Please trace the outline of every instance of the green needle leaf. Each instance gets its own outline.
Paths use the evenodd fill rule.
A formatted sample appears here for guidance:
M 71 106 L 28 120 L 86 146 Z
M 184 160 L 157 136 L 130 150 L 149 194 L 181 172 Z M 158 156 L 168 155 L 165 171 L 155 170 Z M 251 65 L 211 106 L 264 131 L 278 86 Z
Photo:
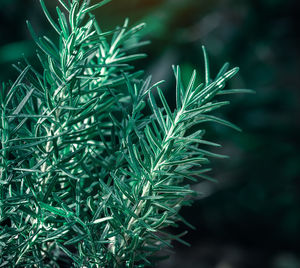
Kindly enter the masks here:
M 202 45 L 202 49 L 204 57 L 205 71 L 205 82 L 207 86 L 210 82 L 210 69 L 208 56 L 206 50 L 207 49 L 203 46 Z
M 50 212 L 56 215 L 64 217 L 67 217 L 67 214 L 63 209 L 54 207 L 47 204 L 43 202 L 40 202 L 40 206 Z
M 161 100 L 162 103 L 168 116 L 168 117 L 172 122 L 173 124 L 174 122 L 173 115 L 169 106 L 160 88 L 158 87 L 157 86 L 157 91 Z
M 103 218 L 97 219 L 92 222 L 94 224 L 98 224 L 103 222 L 108 221 L 113 219 L 113 217 L 105 217 Z
M 43 0 L 40 0 L 40 4 L 41 4 L 43 10 L 46 17 L 52 26 L 56 31 L 59 35 L 60 34 L 60 30 L 58 26 L 53 20 L 50 15 Z
M 87 8 L 82 11 L 83 14 L 86 13 L 90 12 L 98 8 L 99 8 L 104 5 L 110 2 L 112 0 L 104 0 L 100 2 L 99 3 L 94 5 Z

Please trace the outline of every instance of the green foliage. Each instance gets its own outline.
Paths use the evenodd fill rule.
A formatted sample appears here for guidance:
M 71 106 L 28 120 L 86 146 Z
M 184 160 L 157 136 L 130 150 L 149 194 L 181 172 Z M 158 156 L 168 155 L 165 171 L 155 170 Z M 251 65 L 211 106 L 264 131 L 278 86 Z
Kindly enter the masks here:
M 72 262 L 74 267 L 141 267 L 154 264 L 156 253 L 166 246 L 171 247 L 171 241 L 175 239 L 183 243 L 182 234 L 174 235 L 167 232 L 167 227 L 174 226 L 180 221 L 189 225 L 179 214 L 180 207 L 191 203 L 194 193 L 187 180 L 210 179 L 205 173 L 210 170 L 202 167 L 209 162 L 208 157 L 225 157 L 201 148 L 204 146 L 220 146 L 203 138 L 205 132 L 201 125 L 205 122 L 215 122 L 237 129 L 235 125 L 208 113 L 230 103 L 226 101 L 215 101 L 216 95 L 243 92 L 244 90 L 224 90 L 225 83 L 237 73 L 238 68 L 229 69 L 226 63 L 215 79 L 209 73 L 208 57 L 204 48 L 205 68 L 205 82 L 196 84 L 196 70 L 191 76 L 188 85 L 183 84 L 179 65 L 173 67 L 176 83 L 176 108 L 171 109 L 161 88 L 162 82 L 151 84 L 151 77 L 141 79 L 142 71 L 135 71 L 129 62 L 143 58 L 146 54 L 131 54 L 132 50 L 145 43 L 139 41 L 138 31 L 144 28 L 143 24 L 130 28 L 126 19 L 123 26 L 108 32 L 102 32 L 94 17 L 90 12 L 108 2 L 105 0 L 90 6 L 88 1 L 59 1 L 61 8 L 57 8 L 57 23 L 51 16 L 42 0 L 40 0 L 45 15 L 59 37 L 53 41 L 46 36 L 38 37 L 28 21 L 28 27 L 39 49 L 37 55 L 42 67 L 41 72 L 28 63 L 14 66 L 21 73 L 14 83 L 3 84 L 0 96 L 1 109 L 0 220 L 0 267 L 10 264 L 17 267 L 59 267 L 59 263 L 65 260 Z M 147 114 L 146 106 L 152 111 Z

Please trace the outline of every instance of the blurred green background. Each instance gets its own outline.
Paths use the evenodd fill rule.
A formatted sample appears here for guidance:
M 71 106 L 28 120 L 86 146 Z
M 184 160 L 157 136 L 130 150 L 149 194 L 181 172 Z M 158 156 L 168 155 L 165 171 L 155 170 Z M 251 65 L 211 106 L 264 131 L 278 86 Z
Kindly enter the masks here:
M 202 182 L 194 187 L 202 193 L 200 200 L 192 207 L 184 208 L 181 212 L 198 230 L 189 232 L 185 239 L 193 246 L 189 248 L 175 244 L 174 253 L 170 259 L 163 262 L 159 267 L 241 268 L 253 267 L 290 268 L 300 268 L 300 196 L 299 192 L 300 158 L 299 149 L 300 119 L 300 45 L 298 20 L 300 9 L 298 1 L 285 0 L 113 0 L 110 4 L 99 10 L 96 16 L 104 29 L 110 29 L 121 23 L 128 16 L 133 24 L 144 20 L 148 26 L 144 33 L 146 38 L 151 40 L 152 44 L 144 48 L 150 57 L 137 63 L 137 67 L 145 69 L 146 73 L 153 74 L 154 81 L 162 79 L 169 81 L 165 86 L 171 102 L 174 101 L 174 80 L 172 76 L 171 65 L 180 63 L 187 78 L 194 67 L 203 75 L 203 62 L 201 45 L 206 45 L 211 61 L 212 73 L 216 73 L 225 61 L 242 68 L 237 78 L 229 86 L 235 88 L 251 88 L 256 90 L 256 94 L 233 96 L 231 106 L 221 111 L 221 116 L 239 125 L 244 130 L 241 134 L 220 126 L 208 125 L 208 137 L 224 145 L 218 152 L 230 155 L 230 160 L 212 160 L 214 170 L 211 174 L 220 181 L 216 184 Z M 22 53 L 31 60 L 35 50 L 24 21 L 29 18 L 39 34 L 53 35 L 42 13 L 37 0 L 0 0 L 0 82 L 17 77 L 10 64 L 22 59 Z M 50 10 L 55 8 L 56 0 L 47 0 Z

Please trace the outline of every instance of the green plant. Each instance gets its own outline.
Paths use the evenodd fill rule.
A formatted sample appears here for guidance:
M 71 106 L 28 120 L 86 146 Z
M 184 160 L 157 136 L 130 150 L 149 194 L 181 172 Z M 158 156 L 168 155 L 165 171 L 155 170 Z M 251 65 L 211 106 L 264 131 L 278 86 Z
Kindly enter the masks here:
M 178 213 L 181 207 L 190 203 L 195 192 L 190 189 L 187 180 L 210 179 L 205 173 L 210 170 L 202 166 L 208 163 L 208 157 L 225 157 L 202 149 L 201 145 L 218 146 L 218 144 L 204 140 L 204 131 L 201 124 L 208 121 L 219 123 L 238 129 L 233 124 L 207 113 L 230 103 L 226 101 L 212 101 L 217 95 L 241 92 L 246 90 L 224 90 L 225 82 L 237 73 L 238 68 L 228 69 L 228 63 L 223 66 L 214 80 L 210 76 L 207 56 L 204 47 L 205 69 L 205 82 L 196 84 L 196 70 L 192 74 L 188 85 L 182 84 L 179 66 L 173 67 L 176 80 L 176 109 L 171 110 L 160 87 L 162 82 L 151 84 L 151 78 L 141 79 L 143 72 L 134 70 L 129 62 L 142 58 L 145 54 L 131 54 L 129 51 L 145 43 L 139 41 L 138 32 L 144 25 L 129 28 L 127 19 L 123 26 L 108 32 L 102 32 L 91 12 L 109 1 L 105 0 L 90 6 L 88 0 L 59 1 L 63 9 L 57 8 L 58 24 L 52 19 L 44 3 L 40 0 L 44 13 L 59 37 L 58 42 L 51 40 L 47 37 L 38 38 L 28 22 L 28 27 L 39 48 L 37 56 L 40 61 L 42 72 L 27 63 L 14 66 L 21 73 L 14 83 L 3 83 L 0 98 L 1 107 L 0 222 L 0 266 L 27 267 L 58 267 L 62 262 L 73 263 L 74 267 L 142 267 L 155 263 L 156 253 L 175 239 L 185 243 L 180 237 L 185 234 L 175 235 L 168 233 L 166 228 L 181 221 L 189 225 Z M 153 88 L 157 90 L 161 108 L 157 103 L 152 92 Z M 146 105 L 152 110 L 147 112 Z

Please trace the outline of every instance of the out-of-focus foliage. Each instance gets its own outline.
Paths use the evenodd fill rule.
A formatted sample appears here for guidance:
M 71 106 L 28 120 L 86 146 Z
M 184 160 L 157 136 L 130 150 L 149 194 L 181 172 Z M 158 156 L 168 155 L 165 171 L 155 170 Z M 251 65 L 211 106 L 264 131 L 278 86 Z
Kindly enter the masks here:
M 125 15 L 136 21 L 147 21 L 148 25 L 147 35 L 153 44 L 148 49 L 149 58 L 140 63 L 147 67 L 149 73 L 154 73 L 154 80 L 173 75 L 168 66 L 181 62 L 185 63 L 183 67 L 186 72 L 202 64 L 201 45 L 206 45 L 209 54 L 213 55 L 212 68 L 216 68 L 225 61 L 229 61 L 241 67 L 240 80 L 232 87 L 244 87 L 256 89 L 257 95 L 235 97 L 236 101 L 227 111 L 227 118 L 240 126 L 245 130 L 241 136 L 225 128 L 211 128 L 211 132 L 222 143 L 227 142 L 223 152 L 231 155 L 231 160 L 224 163 L 214 162 L 218 169 L 214 172 L 221 182 L 215 185 L 200 185 L 205 197 L 198 204 L 198 214 L 194 213 L 192 209 L 183 211 L 192 223 L 198 227 L 190 236 L 192 243 L 196 244 L 207 240 L 231 244 L 237 244 L 244 249 L 259 249 L 261 258 L 266 261 L 266 267 L 280 267 L 276 254 L 281 251 L 296 252 L 299 245 L 300 229 L 300 204 L 299 185 L 300 163 L 299 150 L 300 80 L 298 75 L 300 66 L 299 37 L 297 26 L 299 7 L 298 1 L 292 0 L 215 0 L 211 1 L 189 0 L 114 0 L 114 4 L 105 7 L 99 18 L 103 25 L 121 24 Z M 1 39 L 0 57 L 1 79 L 8 76 L 7 59 L 4 66 L 3 55 L 7 58 L 8 53 L 3 51 L 3 47 L 13 42 L 29 39 L 25 27 L 20 28 L 21 22 L 32 13 L 41 16 L 32 5 L 33 0 L 0 1 L 1 23 L 0 35 Z M 214 255 L 212 263 L 202 267 L 215 267 L 220 260 Z M 254 262 L 253 267 L 257 267 L 256 258 L 247 258 L 249 263 Z M 14 32 L 9 34 L 8 25 Z M 169 88 L 170 98 L 174 95 Z M 15 59 L 20 56 L 14 53 Z

